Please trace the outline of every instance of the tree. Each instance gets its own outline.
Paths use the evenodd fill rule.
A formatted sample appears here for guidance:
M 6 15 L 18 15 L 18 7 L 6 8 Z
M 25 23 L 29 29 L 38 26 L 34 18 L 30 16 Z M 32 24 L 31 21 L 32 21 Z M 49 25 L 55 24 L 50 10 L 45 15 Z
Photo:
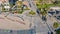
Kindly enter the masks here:
M 40 14 L 43 15 L 45 15 L 46 16 L 48 11 L 51 6 L 60 6 L 59 0 L 58 2 L 57 0 L 53 3 L 55 4 L 51 4 L 45 3 L 45 0 L 40 0 L 38 1 L 39 3 L 36 3 L 37 8 L 40 10 Z M 40 3 L 40 2 L 41 2 L 42 3 Z M 41 11 L 41 9 L 42 9 L 42 10 Z
M 58 22 L 54 22 L 53 27 L 55 28 L 59 27 L 59 26 Z
M 22 4 L 22 1 L 18 1 L 15 3 L 19 6 L 23 5 Z
M 22 14 L 23 12 L 22 8 L 23 9 L 22 7 L 23 5 L 22 1 L 17 1 L 16 3 L 17 7 L 17 11 L 15 12 Z
M 33 15 L 37 14 L 33 11 L 29 12 L 29 14 Z
M 40 10 L 40 14 L 43 15 L 47 15 L 47 10 L 48 12 L 49 5 L 45 3 L 44 2 L 44 0 L 38 0 L 42 2 L 44 3 L 41 3 L 42 4 L 38 3 L 36 4 L 39 10 Z M 41 9 L 42 9 L 42 10 L 41 11 Z

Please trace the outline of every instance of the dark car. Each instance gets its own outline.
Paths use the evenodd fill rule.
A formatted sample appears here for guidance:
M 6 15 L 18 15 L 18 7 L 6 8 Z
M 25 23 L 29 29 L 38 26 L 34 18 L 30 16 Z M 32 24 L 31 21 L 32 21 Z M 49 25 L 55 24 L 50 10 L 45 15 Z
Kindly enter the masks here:
M 32 7 L 30 3 L 29 2 L 29 6 Z
M 57 16 L 57 19 L 60 20 L 60 16 Z
M 56 10 L 56 14 L 59 14 L 60 12 L 59 10 Z
M 50 13 L 52 15 L 56 12 L 47 12 Z
M 48 32 L 48 34 L 53 34 L 53 32 Z
M 39 9 L 36 10 L 37 14 L 41 14 L 40 13 Z
M 42 20 L 45 21 L 47 20 L 45 16 L 42 16 Z
M 60 20 L 60 16 L 54 16 L 59 20 Z

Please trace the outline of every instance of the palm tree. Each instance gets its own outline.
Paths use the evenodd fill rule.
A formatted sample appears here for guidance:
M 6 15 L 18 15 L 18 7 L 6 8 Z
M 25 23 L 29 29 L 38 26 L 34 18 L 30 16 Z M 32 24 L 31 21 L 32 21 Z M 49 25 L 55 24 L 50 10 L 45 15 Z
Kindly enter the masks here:
M 18 13 L 22 13 L 23 12 L 22 8 L 23 4 L 22 1 L 17 1 L 16 3 L 17 7 L 17 11 Z

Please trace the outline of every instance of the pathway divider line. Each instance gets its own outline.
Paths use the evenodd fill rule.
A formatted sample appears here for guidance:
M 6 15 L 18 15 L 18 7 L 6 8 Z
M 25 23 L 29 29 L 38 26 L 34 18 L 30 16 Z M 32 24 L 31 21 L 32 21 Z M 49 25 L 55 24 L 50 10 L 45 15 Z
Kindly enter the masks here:
M 6 17 L 8 20 L 15 21 L 17 22 L 25 25 L 25 23 L 19 20 L 14 20 L 10 18 Z

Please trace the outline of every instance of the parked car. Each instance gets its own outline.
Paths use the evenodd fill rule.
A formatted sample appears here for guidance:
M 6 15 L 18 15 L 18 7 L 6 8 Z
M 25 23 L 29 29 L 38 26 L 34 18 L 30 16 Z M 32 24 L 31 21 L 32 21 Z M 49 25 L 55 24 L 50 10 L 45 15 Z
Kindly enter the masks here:
M 56 10 L 56 14 L 59 14 L 60 12 L 60 10 Z
M 32 7 L 30 3 L 29 2 L 29 6 Z
M 45 16 L 42 16 L 42 20 L 45 21 L 47 20 Z
M 60 7 L 50 7 L 50 10 L 47 12 L 53 15 L 55 14 L 59 14 L 60 12 Z
M 54 16 L 59 20 L 60 20 L 60 16 Z
M 48 34 L 53 34 L 53 32 L 49 31 Z
M 52 15 L 56 12 L 47 12 L 50 13 Z
M 7 12 L 10 8 L 10 7 L 9 3 L 4 3 L 4 7 Z
M 36 10 L 37 14 L 41 14 L 40 13 L 39 9 Z

